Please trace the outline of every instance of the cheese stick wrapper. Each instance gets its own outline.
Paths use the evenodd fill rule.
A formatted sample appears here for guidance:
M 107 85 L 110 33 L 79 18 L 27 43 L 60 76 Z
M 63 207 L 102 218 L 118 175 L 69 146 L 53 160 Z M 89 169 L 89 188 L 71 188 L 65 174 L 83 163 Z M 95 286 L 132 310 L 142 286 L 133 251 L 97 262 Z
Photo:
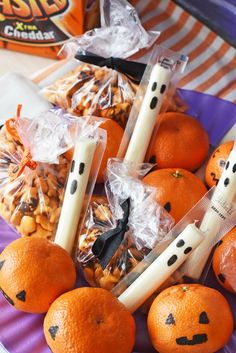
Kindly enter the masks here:
M 193 253 L 185 264 L 182 269 L 182 274 L 198 280 L 200 277 L 213 247 L 220 237 L 227 233 L 230 229 L 221 230 L 221 236 L 219 237 L 218 233 L 228 218 L 232 219 L 232 228 L 236 221 L 235 210 L 235 204 L 231 203 L 233 202 L 236 194 L 236 150 L 235 145 L 229 156 L 217 186 L 213 192 L 210 205 L 201 223 L 200 228 L 201 229 L 206 232 L 206 236 L 200 247 Z
M 163 252 L 126 290 L 118 298 L 126 307 L 126 308 L 132 312 L 136 311 L 155 291 L 159 287 L 165 282 L 186 259 L 189 255 L 200 243 L 203 240 L 204 236 L 202 231 L 198 229 L 196 225 L 193 223 L 188 225 L 179 235 Z
M 32 119 L 41 113 L 51 108 L 51 104 L 46 101 L 39 93 L 39 88 L 27 78 L 20 74 L 14 73 L 8 73 L 0 78 L 0 125 L 4 124 L 6 120 L 14 116 L 15 116 L 16 108 L 18 104 L 23 104 L 22 114 Z
M 152 70 L 149 82 L 142 104 L 132 136 L 130 141 L 125 155 L 125 159 L 134 163 L 139 163 L 143 161 L 150 141 L 155 124 L 157 116 L 161 108 L 164 96 L 168 87 L 173 73 L 172 72 L 171 67 L 169 63 L 163 59 L 163 62 L 155 64 Z
M 63 247 L 69 253 L 71 253 L 75 239 L 76 233 L 84 199 L 89 177 L 96 148 L 96 142 L 87 138 L 81 138 L 75 145 L 72 163 L 68 180 L 61 213 L 55 239 L 55 243 Z
M 192 228 L 201 233 L 203 237 L 200 244 L 192 254 L 200 248 L 206 238 L 208 231 L 208 225 L 203 229 L 199 228 L 202 222 L 206 213 L 211 209 L 212 205 L 211 199 L 216 188 L 214 188 L 207 193 L 206 193 L 202 199 L 183 217 L 181 221 L 176 224 L 165 237 L 166 241 L 154 247 L 154 249 L 129 273 L 119 283 L 113 290 L 113 294 L 118 297 L 128 290 L 139 277 L 156 261 L 175 240 L 187 227 L 188 225 L 192 225 Z M 217 236 L 214 239 L 215 242 L 211 242 L 210 247 L 212 248 L 219 238 L 233 227 L 236 213 L 235 212 L 236 208 L 229 204 L 226 204 L 221 194 L 218 194 L 217 202 L 214 203 L 216 218 L 221 218 L 222 222 L 220 228 L 216 227 Z M 179 267 L 174 276 L 171 276 L 173 272 L 166 277 L 162 275 L 162 263 L 157 262 L 159 271 L 157 271 L 154 277 L 157 284 L 154 290 L 156 291 L 165 281 L 165 286 L 176 284 L 177 280 L 182 280 L 182 276 L 185 274 L 182 270 L 187 262 L 187 258 L 182 262 L 186 261 L 183 265 L 179 263 Z M 192 256 L 189 250 L 188 257 Z M 223 214 L 228 216 L 222 217 Z M 160 288 L 164 289 L 163 286 Z M 146 300 L 148 296 L 144 299 Z
M 166 49 L 156 45 L 153 50 L 137 92 L 136 97 L 131 110 L 125 132 L 118 153 L 118 157 L 127 159 L 129 161 L 137 164 L 144 161 L 150 141 L 155 137 L 153 137 L 154 129 L 156 131 L 156 126 L 157 122 L 160 123 L 160 119 L 157 120 L 159 111 L 164 112 L 167 108 L 167 104 L 163 104 L 164 99 L 168 93 L 169 97 L 174 94 L 177 82 L 180 76 L 183 72 L 186 66 L 188 59 L 187 57 Z

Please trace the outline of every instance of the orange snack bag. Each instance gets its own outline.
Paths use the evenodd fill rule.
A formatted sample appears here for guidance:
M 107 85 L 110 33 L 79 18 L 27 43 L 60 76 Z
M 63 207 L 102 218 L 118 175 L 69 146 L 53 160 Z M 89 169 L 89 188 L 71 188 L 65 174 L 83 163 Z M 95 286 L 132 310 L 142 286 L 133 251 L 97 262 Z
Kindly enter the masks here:
M 0 48 L 6 48 L 11 50 L 22 51 L 30 54 L 39 55 L 52 58 L 56 58 L 60 45 L 73 36 L 82 34 L 87 28 L 85 18 L 89 16 L 89 26 L 97 25 L 99 9 L 98 1 L 94 0 L 88 11 L 86 11 L 88 3 L 92 2 L 88 0 L 18 0 L 17 2 L 12 0 L 0 0 Z

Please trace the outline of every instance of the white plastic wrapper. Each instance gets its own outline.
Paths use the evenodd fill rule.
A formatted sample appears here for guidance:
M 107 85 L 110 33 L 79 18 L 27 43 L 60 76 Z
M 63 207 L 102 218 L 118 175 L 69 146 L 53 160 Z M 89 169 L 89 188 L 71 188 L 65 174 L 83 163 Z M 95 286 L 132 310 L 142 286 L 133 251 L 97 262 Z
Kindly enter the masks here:
M 130 163 L 116 159 L 110 159 L 107 166 L 107 172 L 105 187 L 108 200 L 114 219 L 121 219 L 123 212 L 120 206 L 125 200 L 130 199 L 129 226 L 129 233 L 130 239 L 136 244 L 138 251 L 144 248 L 151 249 L 164 238 L 173 224 L 173 220 L 165 210 L 165 209 L 155 202 L 155 188 L 144 184 L 137 178 L 137 169 Z M 150 164 L 143 164 L 138 173 L 140 177 L 146 174 L 148 170 L 152 167 Z
M 155 247 L 157 243 L 161 243 L 173 225 L 173 220 L 163 207 L 157 204 L 155 200 L 155 189 L 142 183 L 137 177 L 137 169 L 130 164 L 117 159 L 111 159 L 108 164 L 105 187 L 107 199 L 99 199 L 92 202 L 85 219 L 84 228 L 81 233 L 79 241 L 77 258 L 83 268 L 85 276 L 90 285 L 99 286 L 110 290 L 128 273 Z M 97 240 L 107 235 L 109 239 L 104 241 L 101 257 L 96 255 L 94 249 Z M 151 165 L 144 165 L 144 169 L 140 169 L 140 175 L 145 174 Z
M 113 294 L 116 296 L 120 296 L 124 292 L 139 278 L 141 274 L 145 274 L 145 272 L 153 262 L 159 258 L 163 252 L 183 231 L 189 224 L 194 224 L 197 228 L 201 229 L 200 225 L 207 212 L 212 209 L 216 215 L 216 221 L 218 220 L 220 224 L 209 246 L 202 255 L 204 257 L 205 253 L 208 253 L 222 237 L 225 234 L 234 226 L 236 219 L 236 209 L 235 204 L 229 203 L 225 200 L 220 192 L 214 187 L 204 195 L 204 196 L 170 231 L 165 237 L 163 242 L 158 243 L 148 255 L 126 276 L 123 279 L 113 290 Z M 192 281 L 195 278 L 187 278 L 188 274 L 185 270 L 186 261 L 177 271 L 173 273 L 166 282 L 156 286 L 155 291 L 159 292 L 164 289 L 180 282 Z M 207 274 L 209 270 L 209 264 L 205 268 L 200 278 L 196 279 L 195 282 L 204 283 Z M 197 270 L 200 265 L 197 260 L 191 264 L 191 270 Z M 212 199 L 215 190 L 217 190 L 218 198 L 214 198 L 214 202 Z M 206 229 L 203 234 L 206 239 L 209 233 Z M 194 235 L 190 234 L 190 238 Z
M 101 28 L 97 28 L 87 32 L 81 36 L 76 37 L 65 44 L 62 50 L 66 52 L 68 56 L 74 56 L 79 48 L 105 58 L 113 57 L 117 57 L 125 59 L 137 52 L 141 49 L 151 47 L 161 33 L 157 31 L 146 31 L 142 26 L 135 8 L 126 0 L 100 0 L 101 16 Z
M 17 130 L 21 140 L 23 143 L 25 148 L 29 149 L 33 160 L 37 162 L 55 164 L 59 164 L 59 156 L 61 155 L 73 147 L 78 136 L 83 137 L 92 136 L 103 120 L 95 117 L 88 117 L 78 118 L 60 109 L 53 109 L 44 112 L 35 118 L 33 121 L 25 118 L 17 120 Z

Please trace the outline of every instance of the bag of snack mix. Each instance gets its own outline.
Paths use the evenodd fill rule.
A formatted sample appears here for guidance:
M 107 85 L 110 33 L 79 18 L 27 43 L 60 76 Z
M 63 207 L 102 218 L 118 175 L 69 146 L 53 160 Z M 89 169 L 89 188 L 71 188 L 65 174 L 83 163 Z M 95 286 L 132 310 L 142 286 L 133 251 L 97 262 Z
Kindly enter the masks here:
M 77 258 L 83 269 L 85 277 L 89 284 L 93 286 L 99 286 L 104 288 L 110 290 L 145 257 L 158 242 L 162 242 L 173 225 L 173 219 L 155 200 L 155 189 L 142 183 L 136 176 L 135 169 L 129 164 L 117 159 L 118 160 L 110 160 L 107 169 L 107 177 L 105 185 L 106 193 L 106 197 L 94 197 L 87 212 L 87 216 L 79 240 Z M 107 252 L 100 261 L 96 255 L 95 243 L 98 239 L 103 242 L 102 250 Z M 146 173 L 150 166 L 146 164 L 146 169 L 140 169 L 140 176 Z M 116 238 L 116 244 L 110 245 L 111 237 Z
M 96 155 L 96 162 L 94 159 L 93 180 L 90 180 L 90 193 L 91 195 L 96 178 L 96 172 L 99 168 L 105 146 L 105 139 L 103 130 L 97 128 L 101 122 L 92 118 L 76 118 L 59 110 L 48 110 L 32 120 L 20 117 L 20 107 L 19 105 L 17 117 L 6 122 L 0 133 L 0 215 L 17 230 L 21 236 L 28 236 L 41 237 L 53 240 L 60 215 L 66 184 L 71 162 L 67 157 L 66 152 L 73 147 L 79 136 L 94 138 L 102 147 Z M 89 198 L 87 194 L 87 203 Z
M 48 101 L 68 111 L 80 116 L 92 114 L 101 117 L 114 119 L 124 128 L 126 124 L 140 80 L 145 69 L 145 65 L 125 60 L 135 53 L 144 48 L 148 48 L 154 43 L 160 32 L 146 32 L 142 26 L 135 9 L 125 0 L 101 0 L 101 28 L 97 28 L 86 33 L 67 42 L 61 51 L 71 58 L 71 71 L 67 72 L 43 89 L 43 94 Z M 75 56 L 79 61 L 73 60 Z

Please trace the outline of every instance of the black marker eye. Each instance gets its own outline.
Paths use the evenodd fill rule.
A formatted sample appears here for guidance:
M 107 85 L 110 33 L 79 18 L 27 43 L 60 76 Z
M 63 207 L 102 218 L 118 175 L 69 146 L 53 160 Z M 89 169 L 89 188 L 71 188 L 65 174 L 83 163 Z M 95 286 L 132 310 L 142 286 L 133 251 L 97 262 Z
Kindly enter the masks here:
M 71 184 L 70 191 L 70 192 L 72 195 L 76 192 L 77 188 L 77 180 L 73 180 Z
M 20 300 L 21 301 L 25 302 L 26 298 L 26 293 L 24 290 L 20 292 L 16 295 L 16 298 Z
M 59 327 L 57 326 L 51 326 L 48 331 L 49 331 L 51 337 L 54 341 L 56 339 L 56 335 L 59 329 Z
M 157 87 L 157 82 L 154 82 L 152 86 L 152 91 L 155 91 Z
M 227 187 L 228 186 L 230 182 L 229 178 L 226 178 L 224 182 L 224 186 Z
M 71 166 L 71 172 L 73 172 L 75 167 L 75 161 L 73 159 Z
M 236 165 L 235 163 L 232 169 L 233 173 L 235 173 L 236 171 Z
M 169 267 L 173 265 L 177 260 L 178 259 L 176 255 L 172 255 L 174 256 L 171 256 L 167 262 L 167 264 Z
M 169 212 L 171 211 L 171 204 L 172 203 L 168 202 L 164 205 L 164 207 L 168 213 Z
M 170 325 L 175 325 L 175 321 L 174 317 L 172 313 L 170 313 L 167 318 L 165 322 L 165 324 Z
M 80 163 L 79 170 L 79 175 L 82 175 L 84 171 L 85 165 L 84 163 Z
M 176 245 L 177 247 L 181 247 L 184 246 L 185 243 L 184 240 L 180 239 L 177 243 Z
M 153 97 L 150 104 L 150 109 L 152 109 L 152 110 L 156 108 L 158 102 L 158 98 L 157 97 Z
M 187 254 L 191 252 L 192 251 L 192 247 L 188 247 L 184 250 L 184 254 Z
M 199 323 L 202 324 L 208 324 L 209 322 L 208 316 L 207 315 L 205 311 L 201 313 L 199 317 Z
M 164 93 L 166 89 L 166 85 L 164 83 L 161 87 L 160 92 L 162 95 Z

